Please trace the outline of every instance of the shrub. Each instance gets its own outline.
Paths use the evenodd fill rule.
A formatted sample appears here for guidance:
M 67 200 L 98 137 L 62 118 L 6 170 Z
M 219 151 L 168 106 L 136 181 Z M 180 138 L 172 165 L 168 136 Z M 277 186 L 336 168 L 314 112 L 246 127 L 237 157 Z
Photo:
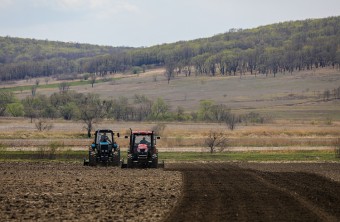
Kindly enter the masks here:
M 36 155 L 38 159 L 56 159 L 57 153 L 59 149 L 60 148 L 64 147 L 64 144 L 60 142 L 56 141 L 51 141 L 53 142 L 49 143 L 48 147 L 41 146 L 37 149 L 36 154 L 38 155 Z
M 37 119 L 39 120 L 35 121 L 35 125 L 37 129 L 37 130 L 42 131 L 46 131 L 44 130 L 48 131 L 53 128 L 53 124 L 48 123 L 47 121 L 42 119 Z
M 158 123 L 158 124 L 152 127 L 152 131 L 154 131 L 156 135 L 157 135 L 161 136 L 164 131 L 166 127 L 166 124 L 164 123 Z
M 210 130 L 210 131 L 207 136 L 207 137 L 204 141 L 204 146 L 208 147 L 210 154 L 215 153 L 218 148 L 221 153 L 227 146 L 229 141 L 228 139 L 222 131 L 220 131 Z

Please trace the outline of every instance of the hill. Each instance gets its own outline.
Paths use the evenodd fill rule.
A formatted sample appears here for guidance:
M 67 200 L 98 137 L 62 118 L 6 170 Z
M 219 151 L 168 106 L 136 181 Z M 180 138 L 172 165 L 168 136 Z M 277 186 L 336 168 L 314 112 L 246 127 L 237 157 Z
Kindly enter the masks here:
M 225 33 L 208 38 L 166 44 L 145 48 L 117 48 L 84 44 L 55 42 L 5 37 L 0 38 L 0 77 L 2 81 L 23 79 L 29 77 L 36 77 L 56 75 L 60 74 L 91 73 L 103 75 L 109 73 L 126 72 L 132 69 L 138 70 L 156 66 L 166 66 L 168 81 L 172 79 L 175 73 L 180 73 L 202 75 L 243 75 L 247 73 L 254 74 L 271 74 L 275 75 L 280 72 L 292 72 L 296 70 L 309 69 L 328 66 L 340 66 L 340 16 L 320 19 L 311 19 L 300 21 L 292 21 L 269 25 L 251 29 L 232 29 Z
M 8 37 L 0 37 L 0 76 L 1 80 L 14 80 L 37 77 L 64 74 L 68 75 L 79 72 L 84 60 L 94 58 L 94 57 L 112 54 L 116 54 L 128 49 L 124 47 L 118 47 L 102 46 L 76 43 L 29 39 Z
M 98 78 L 92 88 L 90 81 L 81 80 L 63 81 L 52 79 L 45 83 L 41 78 L 38 86 L 34 83 L 37 79 L 30 81 L 16 81 L 14 85 L 9 85 L 0 89 L 0 93 L 5 92 L 12 92 L 15 97 L 23 101 L 29 98 L 43 99 L 44 106 L 49 107 L 49 102 L 61 100 L 54 107 L 62 113 L 64 108 L 68 106 L 70 102 L 77 103 L 80 97 L 76 96 L 75 100 L 66 97 L 76 92 L 84 95 L 97 94 L 101 100 L 112 106 L 108 112 L 116 119 L 131 120 L 138 120 L 137 113 L 141 112 L 141 108 L 148 110 L 145 115 L 152 114 L 151 107 L 159 102 L 159 97 L 165 103 L 166 113 L 170 112 L 176 117 L 164 115 L 164 119 L 170 119 L 179 117 L 186 119 L 195 119 L 204 105 L 206 109 L 216 109 L 228 110 L 239 115 L 247 115 L 251 113 L 255 119 L 251 121 L 262 121 L 261 117 L 299 121 L 340 121 L 340 115 L 338 111 L 340 107 L 340 85 L 339 70 L 328 67 L 310 70 L 296 71 L 291 74 L 278 73 L 276 77 L 263 75 L 225 76 L 208 77 L 204 76 L 195 76 L 187 77 L 183 74 L 177 75 L 169 84 L 164 74 L 165 68 L 148 70 L 144 73 L 137 74 L 113 74 Z M 69 94 L 60 93 L 60 83 L 67 83 Z M 32 96 L 32 90 L 36 85 L 35 98 Z

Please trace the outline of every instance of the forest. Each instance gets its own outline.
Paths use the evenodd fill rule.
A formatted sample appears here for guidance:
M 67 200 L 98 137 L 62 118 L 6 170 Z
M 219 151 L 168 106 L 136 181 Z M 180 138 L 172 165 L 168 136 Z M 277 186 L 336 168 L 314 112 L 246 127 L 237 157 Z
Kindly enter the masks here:
M 340 60 L 340 16 L 317 19 L 311 19 L 300 21 L 291 21 L 268 25 L 250 29 L 231 29 L 225 33 L 216 35 L 212 37 L 142 48 L 120 47 L 103 46 L 75 43 L 67 43 L 44 40 L 26 39 L 7 37 L 0 37 L 0 81 L 10 81 L 38 77 L 46 77 L 60 75 L 68 75 L 80 73 L 87 73 L 99 75 L 121 72 L 125 73 L 137 68 L 144 69 L 150 67 L 161 66 L 166 68 L 165 74 L 169 82 L 176 73 L 183 73 L 188 76 L 193 75 L 205 75 L 209 76 L 222 75 L 243 75 L 247 74 L 254 75 L 260 74 L 269 75 L 275 75 L 280 72 L 290 72 L 328 66 L 339 68 Z

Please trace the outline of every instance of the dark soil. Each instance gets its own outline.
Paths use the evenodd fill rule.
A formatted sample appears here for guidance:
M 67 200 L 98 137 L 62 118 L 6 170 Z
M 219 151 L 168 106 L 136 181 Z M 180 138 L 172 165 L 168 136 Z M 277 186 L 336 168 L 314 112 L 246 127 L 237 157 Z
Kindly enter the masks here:
M 233 163 L 225 164 L 212 163 L 212 164 L 197 163 L 193 164 L 175 164 L 170 167 L 169 170 L 181 171 L 184 176 L 183 195 L 181 200 L 168 217 L 166 221 L 340 221 L 340 184 L 326 177 L 316 174 L 321 172 L 319 167 L 323 164 L 280 164 L 278 163 L 269 165 Z M 340 168 L 340 164 L 327 164 L 328 172 L 338 172 Z M 304 171 L 309 168 L 310 173 Z M 253 168 L 263 169 L 257 171 Z M 279 173 L 275 170 L 280 168 Z M 286 167 L 286 171 L 282 170 Z
M 156 221 L 333 221 L 340 221 L 340 164 L 336 163 L 203 163 L 180 163 L 166 164 L 166 169 L 123 169 L 115 167 L 85 167 L 78 163 L 34 162 L 0 162 L 0 221 Z

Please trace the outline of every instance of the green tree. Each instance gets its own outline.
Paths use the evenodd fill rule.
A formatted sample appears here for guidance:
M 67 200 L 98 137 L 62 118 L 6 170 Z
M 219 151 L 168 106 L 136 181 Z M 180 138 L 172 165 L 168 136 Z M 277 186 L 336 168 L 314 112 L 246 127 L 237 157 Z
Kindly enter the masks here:
M 152 105 L 152 109 L 151 107 L 152 112 L 152 116 L 154 119 L 158 119 L 161 120 L 165 118 L 169 111 L 169 106 L 161 97 L 157 98 L 155 102 Z
M 44 95 L 40 95 L 38 96 L 28 96 L 24 99 L 22 101 L 23 107 L 24 105 L 24 110 L 25 116 L 31 119 L 31 123 L 33 122 L 33 118 L 39 118 L 43 116 L 43 113 L 45 108 L 48 103 L 48 99 Z
M 178 106 L 176 110 L 176 117 L 175 117 L 177 121 L 182 121 L 186 120 L 185 111 L 183 107 L 182 106 Z
M 0 90 L 0 116 L 4 116 L 5 114 L 6 109 L 8 104 L 13 103 L 15 101 L 15 97 L 14 97 L 13 93 L 9 92 L 1 92 Z
M 212 120 L 212 108 L 214 104 L 214 102 L 210 100 L 202 100 L 200 103 L 200 107 L 198 113 L 198 118 L 203 121 L 208 121 Z
M 74 102 L 70 102 L 70 103 L 65 104 L 65 106 L 61 107 L 60 112 L 62 116 L 65 120 L 71 120 L 77 118 L 79 115 L 80 111 L 78 107 Z
M 22 103 L 18 102 L 16 103 L 12 103 L 8 104 L 6 108 L 6 112 L 10 114 L 11 116 L 15 117 L 19 117 L 24 115 L 24 105 L 23 107 Z

